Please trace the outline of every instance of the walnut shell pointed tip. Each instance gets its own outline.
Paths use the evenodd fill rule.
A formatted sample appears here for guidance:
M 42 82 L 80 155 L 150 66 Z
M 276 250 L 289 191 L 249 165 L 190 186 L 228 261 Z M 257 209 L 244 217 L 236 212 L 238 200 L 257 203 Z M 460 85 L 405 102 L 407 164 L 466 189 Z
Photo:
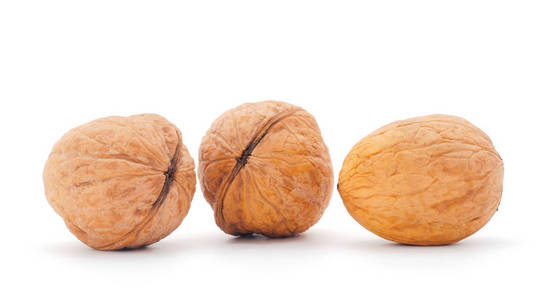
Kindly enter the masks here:
M 50 204 L 63 219 L 70 230 L 79 240 L 93 248 L 101 250 L 112 250 L 126 248 L 136 248 L 155 243 L 169 234 L 180 225 L 187 213 L 194 193 L 196 180 L 193 160 L 182 143 L 180 131 L 163 117 L 153 114 L 143 114 L 126 117 L 108 117 L 95 120 L 77 127 L 66 133 L 54 146 L 44 168 L 43 177 L 46 196 Z
M 202 140 L 199 152 L 199 177 L 204 197 L 213 208 L 217 225 L 225 232 L 233 235 L 260 234 L 270 237 L 288 237 L 305 231 L 319 220 L 328 205 L 333 188 L 333 176 L 331 160 L 314 117 L 302 108 L 287 103 L 275 101 L 264 101 L 255 103 L 247 103 L 227 111 L 215 120 Z
M 355 145 L 345 159 L 339 177 L 338 190 L 348 211 L 355 220 L 370 231 L 386 239 L 400 243 L 418 245 L 440 245 L 454 243 L 471 235 L 484 226 L 496 211 L 501 199 L 503 180 L 503 162 L 487 135 L 469 122 L 459 117 L 446 115 L 430 115 L 391 123 L 371 133 Z

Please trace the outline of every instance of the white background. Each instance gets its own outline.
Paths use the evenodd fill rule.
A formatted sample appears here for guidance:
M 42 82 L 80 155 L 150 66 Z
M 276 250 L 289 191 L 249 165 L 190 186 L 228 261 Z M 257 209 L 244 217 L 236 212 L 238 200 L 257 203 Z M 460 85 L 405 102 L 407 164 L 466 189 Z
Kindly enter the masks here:
M 160 299 L 293 299 L 346 298 L 391 299 L 498 299 L 553 299 L 554 231 L 555 227 L 553 105 L 555 98 L 555 1 L 195 1 L 44 1 L 4 0 L 0 2 L 1 186 L 2 190 L 0 266 L 1 278 L 0 298 L 84 299 L 137 298 Z M 481 231 L 457 244 L 439 247 L 404 246 L 385 241 L 365 230 L 348 215 L 337 192 L 320 222 L 297 238 L 273 240 L 235 238 L 220 232 L 198 186 L 189 215 L 175 232 L 157 244 L 135 251 L 100 252 L 90 249 L 73 237 L 45 200 L 42 182 L 42 169 L 53 144 L 70 128 L 99 117 L 151 112 L 165 116 L 182 130 L 185 144 L 196 159 L 199 142 L 213 120 L 224 111 L 242 103 L 275 98 L 304 107 L 316 117 L 332 156 L 336 177 L 346 154 L 357 141 L 373 130 L 392 121 L 432 113 L 462 115 L 489 134 L 505 163 L 504 193 L 499 211 Z

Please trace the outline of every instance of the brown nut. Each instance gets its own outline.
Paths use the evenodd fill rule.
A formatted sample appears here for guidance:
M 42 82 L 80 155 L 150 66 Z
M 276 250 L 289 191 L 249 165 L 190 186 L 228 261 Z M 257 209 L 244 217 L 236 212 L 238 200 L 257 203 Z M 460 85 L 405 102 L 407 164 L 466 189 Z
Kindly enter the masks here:
M 203 139 L 199 151 L 199 177 L 204 196 L 214 210 L 216 223 L 225 232 L 232 235 L 261 234 L 271 237 L 286 237 L 305 231 L 319 220 L 328 205 L 332 190 L 333 174 L 329 153 L 313 116 L 301 108 L 286 103 L 274 101 L 244 104 L 228 111 L 215 120 Z
M 354 146 L 345 159 L 339 178 L 338 189 L 348 211 L 360 224 L 372 232 L 386 239 L 401 243 L 419 245 L 437 245 L 453 243 L 469 236 L 485 225 L 495 212 L 501 199 L 503 175 L 503 163 L 489 138 L 485 133 L 462 118 L 444 115 L 431 115 L 392 123 L 381 128 L 367 136 Z
M 108 250 L 127 248 L 135 248 L 154 243 L 165 237 L 178 227 L 187 213 L 194 193 L 196 180 L 193 161 L 186 148 L 182 143 L 180 131 L 172 124 L 162 117 L 154 114 L 144 114 L 127 117 L 109 117 L 95 120 L 70 130 L 54 146 L 46 164 L 43 175 L 46 197 L 53 208 L 64 220 L 71 232 L 84 243 L 95 249 Z

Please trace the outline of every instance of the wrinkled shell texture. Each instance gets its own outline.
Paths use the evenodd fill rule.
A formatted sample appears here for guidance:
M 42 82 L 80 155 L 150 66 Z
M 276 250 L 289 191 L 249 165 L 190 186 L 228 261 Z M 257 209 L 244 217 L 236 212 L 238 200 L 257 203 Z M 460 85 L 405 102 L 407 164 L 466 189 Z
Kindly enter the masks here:
M 361 225 L 383 238 L 402 243 L 420 245 L 438 245 L 456 242 L 474 233 L 487 223 L 497 209 L 501 198 L 503 175 L 503 163 L 487 135 L 469 122 L 459 117 L 442 115 L 431 115 L 392 123 L 375 131 L 361 140 L 347 155 L 340 173 L 338 188 L 347 210 Z
M 48 201 L 57 213 L 61 216 L 72 233 L 83 242 L 91 247 L 102 250 L 109 250 L 125 248 L 135 248 L 154 243 L 171 233 L 180 224 L 187 213 L 194 193 L 196 180 L 193 161 L 187 150 L 181 141 L 181 134 L 177 128 L 161 116 L 149 114 L 126 117 L 109 117 L 96 120 L 70 130 L 54 146 L 46 164 L 43 175 L 45 190 Z
M 319 220 L 328 205 L 333 187 L 333 172 L 329 154 L 315 119 L 303 109 L 286 103 L 274 101 L 266 101 L 255 103 L 247 103 L 226 112 L 214 122 L 202 141 L 199 152 L 199 177 L 204 196 L 214 210 L 217 225 L 226 233 L 234 235 L 241 235 L 256 233 L 272 237 L 286 237 L 305 231 Z

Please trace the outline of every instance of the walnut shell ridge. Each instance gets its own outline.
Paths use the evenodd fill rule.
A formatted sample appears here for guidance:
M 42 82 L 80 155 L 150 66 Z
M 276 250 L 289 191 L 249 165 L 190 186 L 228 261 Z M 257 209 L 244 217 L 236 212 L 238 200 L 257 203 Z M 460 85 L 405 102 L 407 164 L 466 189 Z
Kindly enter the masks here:
M 266 101 L 255 103 L 246 103 L 228 111 L 215 120 L 202 140 L 199 152 L 199 178 L 204 197 L 214 210 L 216 224 L 225 232 L 231 235 L 262 234 L 269 237 L 285 237 L 294 235 L 305 231 L 319 220 L 327 206 L 333 189 L 333 174 L 331 160 L 314 117 L 303 109 L 284 102 L 272 101 Z
M 195 189 L 196 180 L 193 160 L 182 142 L 180 131 L 163 117 L 153 114 L 143 114 L 126 117 L 109 117 L 95 120 L 75 128 L 66 133 L 54 146 L 44 168 L 43 177 L 46 196 L 50 204 L 63 219 L 71 232 L 84 243 L 93 248 L 101 250 L 110 250 L 126 248 L 135 248 L 154 243 L 165 237 L 181 224 L 188 211 Z
M 459 117 L 444 115 L 431 115 L 391 123 L 371 133 L 354 146 L 345 159 L 339 177 L 338 190 L 348 211 L 355 220 L 370 231 L 386 239 L 401 243 L 419 245 L 437 245 L 453 243 L 471 235 L 484 226 L 496 211 L 501 199 L 504 169 L 502 160 L 487 135 L 469 122 Z

